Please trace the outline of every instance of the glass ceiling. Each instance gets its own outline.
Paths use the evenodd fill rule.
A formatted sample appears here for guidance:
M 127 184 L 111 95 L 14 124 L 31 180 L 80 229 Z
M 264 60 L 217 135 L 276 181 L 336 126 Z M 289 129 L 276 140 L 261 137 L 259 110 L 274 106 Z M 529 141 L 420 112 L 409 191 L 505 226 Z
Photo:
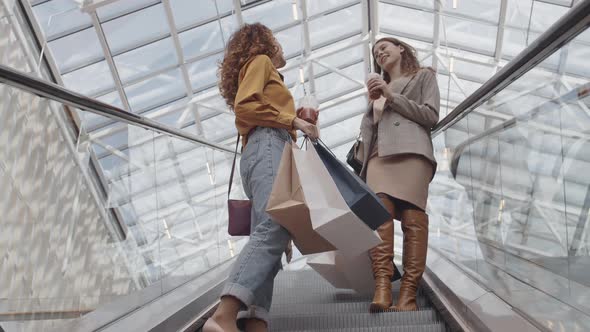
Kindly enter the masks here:
M 283 46 L 288 62 L 282 73 L 296 100 L 306 93 L 314 93 L 321 102 L 320 126 L 323 139 L 342 158 L 357 135 L 361 116 L 367 103 L 363 81 L 369 69 L 370 43 L 381 36 L 396 36 L 416 47 L 422 65 L 436 68 L 441 92 L 441 119 L 570 9 L 576 0 L 273 0 L 117 0 L 29 0 L 40 31 L 46 40 L 46 51 L 52 59 L 63 85 L 70 89 L 124 109 L 200 135 L 207 140 L 231 146 L 236 134 L 233 118 L 218 92 L 216 70 L 228 37 L 241 23 L 262 22 L 272 29 Z M 133 231 L 136 220 L 151 220 L 155 218 L 151 209 L 139 202 L 125 205 L 125 199 L 137 194 L 120 185 L 130 179 L 129 163 L 145 157 L 136 143 L 143 135 L 127 125 L 81 111 L 79 115 L 83 127 L 89 134 L 92 150 L 109 184 L 111 201 L 125 207 L 125 221 Z M 166 206 L 183 214 L 186 203 L 199 195 L 201 202 L 208 197 L 224 197 L 227 182 L 211 180 L 210 160 L 218 159 L 217 179 L 224 178 L 230 161 L 227 156 L 202 157 L 204 152 L 184 147 L 177 160 L 169 160 L 169 181 L 188 185 L 189 189 L 166 197 Z M 587 47 L 577 49 L 575 43 L 541 63 L 540 77 L 560 76 L 573 80 L 589 75 L 581 60 L 588 57 Z M 201 240 L 206 229 L 204 224 L 192 226 L 192 215 L 182 216 L 171 212 L 165 229 L 186 241 Z M 445 137 L 435 141 L 439 160 L 445 157 Z M 202 214 L 211 213 L 217 208 L 203 205 Z M 193 176 L 186 176 L 184 167 L 192 164 Z M 590 43 L 587 32 L 578 42 Z M 181 242 L 166 244 L 173 248 L 182 246 Z M 192 246 L 194 253 L 207 243 Z M 531 85 L 538 85 L 537 77 L 531 76 Z M 146 185 L 141 190 L 149 190 L 151 185 Z M 198 187 L 208 190 L 192 190 Z

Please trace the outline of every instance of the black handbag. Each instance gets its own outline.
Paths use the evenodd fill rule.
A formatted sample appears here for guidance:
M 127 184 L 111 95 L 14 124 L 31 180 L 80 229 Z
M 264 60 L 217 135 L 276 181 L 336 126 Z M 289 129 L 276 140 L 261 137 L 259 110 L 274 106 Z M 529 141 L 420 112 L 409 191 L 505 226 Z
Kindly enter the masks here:
M 363 144 L 360 140 L 360 133 L 355 142 L 347 154 L 346 160 L 347 164 L 351 166 L 355 172 L 355 173 L 360 174 L 363 164 L 363 159 L 362 161 L 363 153 Z

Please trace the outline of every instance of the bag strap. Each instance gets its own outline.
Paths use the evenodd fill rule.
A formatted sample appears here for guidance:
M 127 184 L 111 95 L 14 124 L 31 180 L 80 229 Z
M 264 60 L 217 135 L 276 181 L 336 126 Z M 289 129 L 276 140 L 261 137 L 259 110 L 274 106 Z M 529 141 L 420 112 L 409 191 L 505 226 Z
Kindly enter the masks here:
M 336 159 L 338 159 L 331 149 L 320 139 L 318 137 L 317 143 L 318 141 L 318 145 L 320 145 L 326 150 Z
M 236 160 L 237 156 L 237 152 L 239 144 L 240 138 L 240 134 L 238 133 L 235 150 L 232 167 L 230 175 L 228 193 L 228 199 L 229 201 L 232 186 L 234 173 L 235 169 Z

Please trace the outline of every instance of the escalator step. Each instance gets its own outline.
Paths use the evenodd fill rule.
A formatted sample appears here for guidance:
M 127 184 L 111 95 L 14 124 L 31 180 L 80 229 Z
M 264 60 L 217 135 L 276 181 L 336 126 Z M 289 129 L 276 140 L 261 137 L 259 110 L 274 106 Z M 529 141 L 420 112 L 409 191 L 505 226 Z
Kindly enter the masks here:
M 447 332 L 448 330 L 444 323 L 436 323 L 438 324 L 416 325 L 410 326 L 406 325 L 404 326 L 370 327 L 356 327 L 358 328 L 351 327 L 343 329 L 322 329 L 318 331 L 324 332 Z M 308 329 L 306 330 L 284 330 L 281 332 L 317 332 L 318 329 Z
M 285 315 L 293 313 L 302 314 L 335 314 L 358 313 L 368 313 L 369 307 L 369 302 L 350 302 L 348 303 L 291 303 L 273 304 L 270 311 L 270 315 Z M 417 302 L 420 310 L 428 310 L 432 309 L 429 303 L 426 304 L 427 299 L 419 299 Z
M 291 330 L 313 330 L 336 329 L 356 327 L 391 327 L 405 325 L 426 325 L 439 323 L 440 319 L 434 310 L 424 310 L 412 312 L 389 312 L 377 314 L 363 313 L 333 314 L 324 314 L 302 315 L 295 312 L 281 316 L 271 315 L 270 329 L 278 331 Z

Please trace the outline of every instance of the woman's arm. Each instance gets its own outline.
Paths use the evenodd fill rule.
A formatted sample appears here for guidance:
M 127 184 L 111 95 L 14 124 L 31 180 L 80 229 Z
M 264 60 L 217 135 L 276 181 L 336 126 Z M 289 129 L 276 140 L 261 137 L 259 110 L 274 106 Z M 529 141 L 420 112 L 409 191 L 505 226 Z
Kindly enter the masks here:
M 295 115 L 277 110 L 264 95 L 263 91 L 269 80 L 273 67 L 272 63 L 269 57 L 265 55 L 257 55 L 251 62 L 246 65 L 244 76 L 239 84 L 234 105 L 234 110 L 236 115 L 241 121 L 264 126 L 270 126 L 278 128 L 292 129 Z
M 388 99 L 385 107 L 388 108 L 417 123 L 428 129 L 431 129 L 435 126 L 439 119 L 440 95 L 435 73 L 428 69 L 424 72 L 421 84 L 422 103 L 420 104 L 415 101 L 408 98 L 402 94 L 392 93 Z

